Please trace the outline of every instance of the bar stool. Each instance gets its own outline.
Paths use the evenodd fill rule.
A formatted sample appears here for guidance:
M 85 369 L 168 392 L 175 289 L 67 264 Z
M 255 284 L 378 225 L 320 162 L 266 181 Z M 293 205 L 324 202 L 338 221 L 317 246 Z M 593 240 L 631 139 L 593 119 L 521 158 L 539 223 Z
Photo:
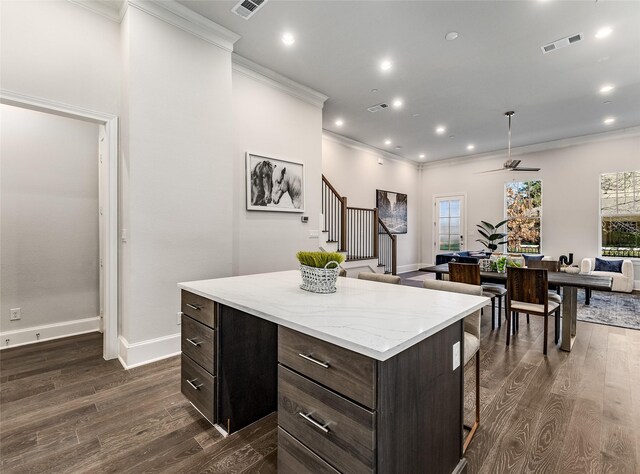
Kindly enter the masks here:
M 394 284 L 400 284 L 401 280 L 399 276 L 369 272 L 360 272 L 358 275 L 358 279 L 362 280 L 366 280 Z
M 480 419 L 480 350 L 481 322 L 480 311 L 478 310 L 464 318 L 464 349 L 463 368 L 471 359 L 475 354 L 475 369 L 476 373 L 475 394 L 476 401 L 475 414 L 475 423 L 471 426 L 463 426 L 470 431 L 463 444 L 463 453 L 465 452 L 471 441 L 479 425 Z M 483 289 L 478 285 L 472 285 L 456 282 L 437 280 L 425 280 L 423 284 L 423 288 L 443 291 L 474 295 L 483 295 Z

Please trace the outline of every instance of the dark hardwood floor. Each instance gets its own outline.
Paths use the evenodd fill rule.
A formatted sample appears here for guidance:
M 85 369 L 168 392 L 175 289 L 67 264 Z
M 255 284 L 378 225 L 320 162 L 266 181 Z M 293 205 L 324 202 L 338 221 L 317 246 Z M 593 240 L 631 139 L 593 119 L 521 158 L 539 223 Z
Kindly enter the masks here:
M 273 414 L 226 439 L 206 424 L 179 392 L 179 358 L 174 357 L 125 372 L 117 361 L 104 361 L 101 356 L 101 335 L 92 334 L 0 351 L 0 472 L 65 472 L 276 473 L 276 418 Z M 580 322 L 573 353 L 565 353 L 550 345 L 548 357 L 542 355 L 542 318 L 532 317 L 528 327 L 524 318 L 509 350 L 505 349 L 505 328 L 491 332 L 487 313 L 483 319 L 481 354 L 481 424 L 467 453 L 470 473 L 505 473 L 526 472 L 555 473 L 640 473 L 640 332 Z M 467 368 L 466 417 L 470 419 L 473 412 L 474 363 Z

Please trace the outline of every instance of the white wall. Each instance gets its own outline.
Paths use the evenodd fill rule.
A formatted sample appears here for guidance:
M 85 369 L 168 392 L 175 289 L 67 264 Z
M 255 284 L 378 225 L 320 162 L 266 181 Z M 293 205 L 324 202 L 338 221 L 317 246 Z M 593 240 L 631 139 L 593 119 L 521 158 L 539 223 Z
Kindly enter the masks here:
M 322 165 L 323 173 L 340 194 L 347 197 L 349 206 L 369 208 L 376 208 L 376 189 L 405 193 L 408 201 L 407 234 L 397 234 L 398 269 L 399 273 L 416 269 L 420 261 L 419 255 L 421 226 L 421 217 L 420 213 L 421 195 L 419 188 L 419 175 L 418 168 L 412 164 L 387 158 L 373 149 L 365 146 L 352 146 L 330 134 L 324 134 L 322 142 Z M 383 158 L 383 165 L 378 164 L 378 158 Z
M 0 51 L 1 62 L 0 81 L 2 89 L 65 103 L 105 113 L 118 114 L 120 78 L 119 24 L 97 15 L 83 8 L 62 0 L 40 1 L 0 1 L 1 32 Z
M 219 193 L 219 200 L 233 207 L 233 274 L 246 274 L 284 270 L 297 268 L 296 252 L 300 250 L 318 250 L 318 238 L 309 238 L 309 230 L 318 230 L 322 168 L 322 109 L 234 69 L 233 74 L 233 107 L 235 127 L 234 140 L 232 194 Z M 304 163 L 305 181 L 305 213 L 254 211 L 246 211 L 245 152 L 261 154 L 265 156 Z M 309 222 L 304 225 L 301 221 L 301 215 L 309 216 Z
M 122 185 L 123 209 L 122 227 L 128 231 L 128 241 L 121 246 L 122 272 L 127 277 L 122 286 L 121 333 L 129 345 L 160 338 L 161 355 L 179 350 L 179 327 L 176 323 L 176 312 L 180 310 L 177 282 L 231 275 L 231 210 L 228 199 L 233 195 L 232 164 L 231 53 L 130 6 L 123 27 L 124 56 L 129 56 L 123 87 L 128 113 L 123 141 Z M 125 363 L 138 363 L 134 358 Z
M 574 252 L 574 262 L 579 262 L 583 257 L 599 255 L 599 176 L 603 173 L 636 170 L 640 169 L 640 135 L 616 138 L 538 152 L 519 155 L 523 166 L 542 167 L 541 171 L 536 173 L 516 172 L 504 172 L 475 174 L 480 171 L 499 168 L 505 160 L 504 154 L 488 158 L 469 157 L 463 160 L 443 162 L 425 166 L 422 171 L 422 201 L 424 210 L 422 252 L 424 262 L 433 262 L 433 194 L 467 192 L 467 242 L 470 248 L 483 248 L 475 239 L 480 238 L 475 225 L 482 220 L 496 222 L 502 219 L 504 214 L 504 183 L 515 180 L 541 179 L 543 190 L 543 208 L 541 249 L 544 254 L 556 257 Z M 636 265 L 636 280 L 640 274 Z
M 98 166 L 98 126 L 94 124 L 0 104 L 1 163 L 0 168 L 1 236 L 0 279 L 2 283 L 0 313 L 0 331 L 22 331 L 28 328 L 89 318 L 99 317 Z M 9 309 L 18 307 L 22 309 L 22 320 L 10 321 Z

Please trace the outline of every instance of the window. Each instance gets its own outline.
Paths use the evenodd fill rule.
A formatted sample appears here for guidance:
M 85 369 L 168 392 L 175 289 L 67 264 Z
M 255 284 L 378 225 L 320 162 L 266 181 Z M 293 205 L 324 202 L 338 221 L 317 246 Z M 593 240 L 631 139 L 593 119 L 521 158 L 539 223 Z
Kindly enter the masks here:
M 640 258 L 640 171 L 601 174 L 600 186 L 601 190 L 600 208 L 601 222 L 601 251 L 603 256 L 632 257 Z
M 509 219 L 507 226 L 507 250 L 511 253 L 540 253 L 541 247 L 541 224 L 542 202 L 542 184 L 540 180 L 517 182 L 506 183 L 505 190 L 506 218 Z

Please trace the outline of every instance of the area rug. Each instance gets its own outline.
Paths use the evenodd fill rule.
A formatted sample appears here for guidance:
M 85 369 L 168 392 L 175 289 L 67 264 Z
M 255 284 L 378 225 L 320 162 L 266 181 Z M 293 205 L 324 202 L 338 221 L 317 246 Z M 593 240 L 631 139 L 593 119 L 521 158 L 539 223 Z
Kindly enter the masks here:
M 584 304 L 584 290 L 578 289 L 578 298 L 577 319 L 582 321 L 633 329 L 640 330 L 640 294 L 634 294 L 593 291 L 589 307 Z

